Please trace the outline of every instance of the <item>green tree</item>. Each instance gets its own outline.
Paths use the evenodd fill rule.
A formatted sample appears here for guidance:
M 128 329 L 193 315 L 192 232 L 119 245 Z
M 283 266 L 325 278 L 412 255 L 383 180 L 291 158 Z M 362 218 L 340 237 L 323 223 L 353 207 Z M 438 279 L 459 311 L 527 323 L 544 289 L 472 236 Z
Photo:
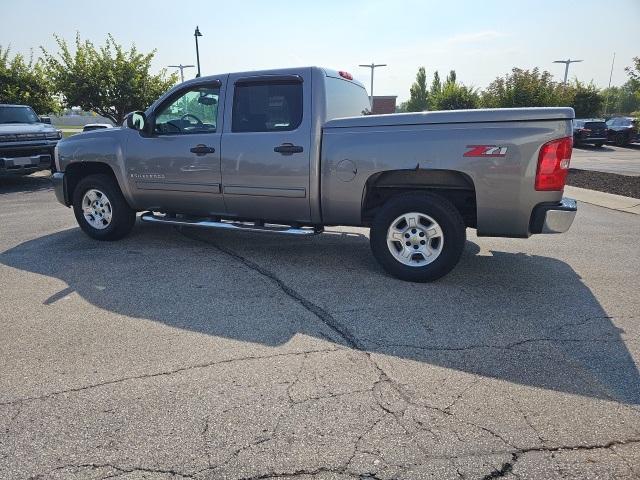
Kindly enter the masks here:
M 451 70 L 445 81 L 447 83 L 451 83 L 455 84 L 457 79 L 457 76 L 455 70 Z
M 471 87 L 453 82 L 446 82 L 440 94 L 437 98 L 437 110 L 475 109 L 479 107 L 480 100 L 478 93 Z
M 634 64 L 630 67 L 626 67 L 625 70 L 629 77 L 629 86 L 634 93 L 640 98 L 640 57 L 634 57 L 633 60 Z
M 567 93 L 565 96 L 565 102 L 568 100 L 567 104 L 573 107 L 575 111 L 576 118 L 590 118 L 597 117 L 602 111 L 604 100 L 598 88 L 592 83 L 586 85 L 576 80 L 572 84 L 567 87 Z
M 27 62 L 22 55 L 17 54 L 10 59 L 10 49 L 0 46 L 0 103 L 19 104 L 31 105 L 38 114 L 45 114 L 54 113 L 60 110 L 60 103 L 53 92 L 53 87 L 44 70 L 43 63 L 39 60 L 34 62 L 31 57 Z
M 105 45 L 97 48 L 88 40 L 82 41 L 78 33 L 75 42 L 75 52 L 72 52 L 65 40 L 55 37 L 60 51 L 56 54 L 50 53 L 41 47 L 47 71 L 57 91 L 62 94 L 64 105 L 68 107 L 78 106 L 87 111 L 93 111 L 120 124 L 128 112 L 147 108 L 159 96 L 177 82 L 177 74 L 167 76 L 165 68 L 155 75 L 150 73 L 151 63 L 156 52 L 144 54 L 139 52 L 134 45 L 128 51 L 118 44 L 110 34 L 107 38 Z
M 495 79 L 482 94 L 482 105 L 491 108 L 558 106 L 563 103 L 563 98 L 562 86 L 552 80 L 552 75 L 547 71 L 540 72 L 538 68 L 531 70 L 525 70 L 517 68 L 513 68 L 511 73 Z
M 636 95 L 630 82 L 626 82 L 622 87 L 612 87 L 605 89 L 600 93 L 607 108 L 603 107 L 603 111 L 607 116 L 618 115 L 627 115 L 640 109 L 640 98 Z
M 411 112 L 417 112 L 427 110 L 429 105 L 429 98 L 426 82 L 426 72 L 424 67 L 420 67 L 416 76 L 416 82 L 414 82 L 410 89 L 410 97 L 406 105 L 406 111 Z
M 440 94 L 440 93 L 442 89 L 442 84 L 440 79 L 439 72 L 436 70 L 434 73 L 433 78 L 430 89 L 430 96 L 434 97 Z
M 444 110 L 469 109 L 478 108 L 479 102 L 479 95 L 473 88 L 457 83 L 457 78 L 455 70 L 451 70 L 445 81 L 444 85 L 441 84 L 438 72 L 435 72 L 431 87 L 429 100 L 431 108 L 435 110 Z

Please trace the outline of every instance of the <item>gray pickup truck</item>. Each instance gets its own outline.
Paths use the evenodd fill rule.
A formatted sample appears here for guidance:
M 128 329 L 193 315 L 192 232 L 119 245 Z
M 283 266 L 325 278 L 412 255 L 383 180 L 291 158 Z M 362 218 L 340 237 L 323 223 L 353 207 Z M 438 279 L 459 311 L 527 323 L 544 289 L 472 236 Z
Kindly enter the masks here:
M 375 257 L 387 272 L 406 281 L 430 281 L 445 275 L 457 264 L 465 243 L 467 227 L 475 228 L 480 236 L 526 237 L 539 233 L 562 233 L 570 227 L 576 212 L 576 202 L 562 197 L 572 149 L 572 108 L 539 108 L 457 111 L 369 116 L 370 102 L 364 87 L 347 72 L 312 67 L 226 74 L 198 78 L 175 86 L 144 112 L 130 113 L 123 127 L 79 134 L 61 141 L 56 150 L 57 173 L 53 176 L 57 200 L 73 209 L 81 229 L 97 240 L 116 240 L 128 234 L 135 222 L 137 212 L 143 211 L 141 221 L 298 235 L 318 234 L 329 225 L 370 227 L 370 244 Z

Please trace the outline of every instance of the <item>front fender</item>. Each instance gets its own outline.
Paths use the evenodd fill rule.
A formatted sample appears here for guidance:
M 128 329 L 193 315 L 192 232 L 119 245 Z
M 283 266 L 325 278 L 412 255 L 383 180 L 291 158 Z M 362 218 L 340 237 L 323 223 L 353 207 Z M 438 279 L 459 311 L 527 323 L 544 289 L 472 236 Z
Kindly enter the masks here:
M 63 172 L 72 164 L 89 162 L 105 164 L 112 170 L 123 194 L 129 205 L 135 206 L 133 194 L 127 181 L 125 162 L 125 149 L 131 130 L 122 128 L 114 128 L 88 132 L 75 135 L 62 140 L 58 143 L 57 154 L 58 168 Z

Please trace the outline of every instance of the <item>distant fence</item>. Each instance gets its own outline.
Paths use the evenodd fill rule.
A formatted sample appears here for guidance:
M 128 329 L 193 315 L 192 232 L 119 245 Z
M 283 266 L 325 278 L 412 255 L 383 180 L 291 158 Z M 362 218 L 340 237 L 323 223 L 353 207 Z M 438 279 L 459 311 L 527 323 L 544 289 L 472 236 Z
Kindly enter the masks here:
M 103 123 L 114 124 L 111 120 L 104 117 L 98 116 L 77 115 L 73 115 L 57 116 L 53 115 L 50 116 L 52 124 L 56 126 L 76 126 L 81 127 L 87 124 L 92 123 Z

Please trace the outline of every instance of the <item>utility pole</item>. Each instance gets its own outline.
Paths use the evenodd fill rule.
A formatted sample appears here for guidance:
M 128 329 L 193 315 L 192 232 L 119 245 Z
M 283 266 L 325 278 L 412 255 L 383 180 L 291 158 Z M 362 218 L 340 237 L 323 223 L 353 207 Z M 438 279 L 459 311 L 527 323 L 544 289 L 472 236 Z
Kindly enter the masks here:
M 178 65 L 168 65 L 169 68 L 177 68 L 180 70 L 181 82 L 184 82 L 184 69 L 191 68 L 195 67 L 193 66 L 195 65 L 184 65 L 180 64 Z
M 614 66 L 616 53 L 614 52 L 611 66 L 609 82 L 608 86 L 607 95 L 605 100 L 605 104 L 603 116 L 606 117 L 610 92 L 612 77 Z
M 362 64 L 358 66 L 363 67 L 370 68 L 371 72 L 371 77 L 370 96 L 371 107 L 373 110 L 373 92 L 374 76 L 374 72 L 375 68 L 388 66 L 386 65 L 388 64 L 376 64 L 372 62 L 371 64 Z
M 199 54 L 198 41 L 198 37 L 202 37 L 202 35 L 200 31 L 198 26 L 197 25 L 194 34 L 196 47 L 197 63 L 197 73 L 196 77 L 199 78 L 201 75 L 200 65 Z
M 565 64 L 565 71 L 563 84 L 566 85 L 568 77 L 569 64 L 574 63 L 581 62 L 584 60 L 574 60 L 569 59 L 565 60 L 557 60 L 552 63 L 561 63 Z

